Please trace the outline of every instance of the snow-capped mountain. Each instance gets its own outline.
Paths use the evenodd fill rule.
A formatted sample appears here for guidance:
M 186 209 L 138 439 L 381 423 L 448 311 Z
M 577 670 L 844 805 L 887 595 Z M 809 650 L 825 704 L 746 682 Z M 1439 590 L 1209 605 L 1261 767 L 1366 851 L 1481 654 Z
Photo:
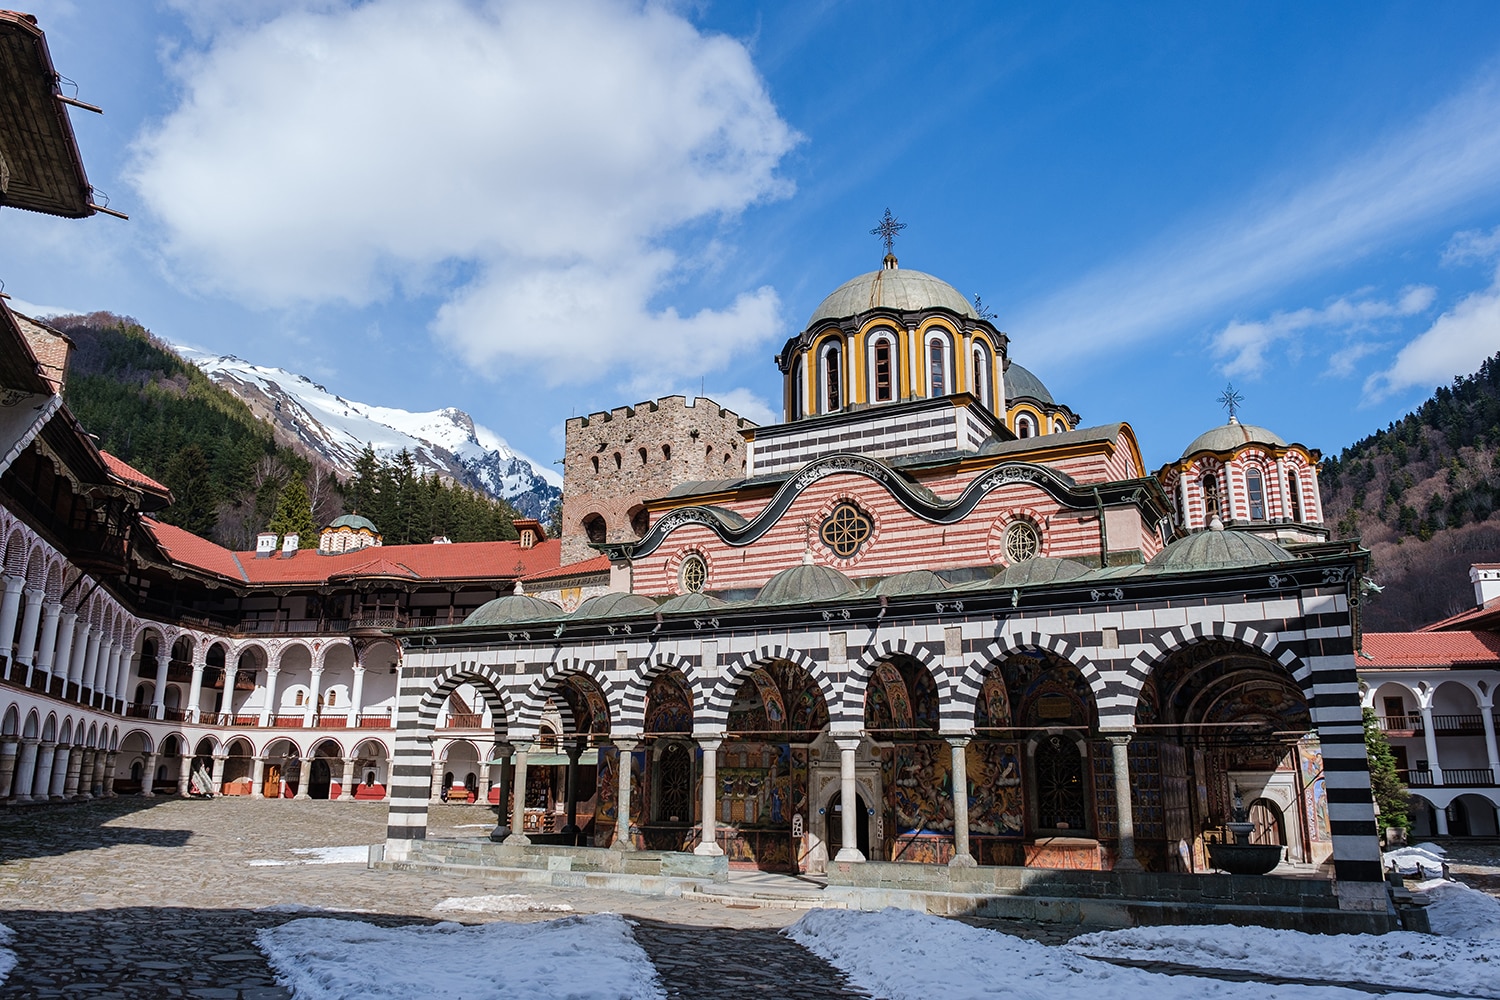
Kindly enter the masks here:
M 512 449 L 503 438 L 474 421 L 467 412 L 451 407 L 424 413 L 371 405 L 343 398 L 305 376 L 279 368 L 251 364 L 232 355 L 218 355 L 175 344 L 172 349 L 206 373 L 212 381 L 244 400 L 257 415 L 271 422 L 283 436 L 323 458 L 342 475 L 348 475 L 367 442 L 379 456 L 390 459 L 406 448 L 420 469 L 449 477 L 492 496 L 507 500 L 524 515 L 547 520 L 560 499 L 561 476 Z

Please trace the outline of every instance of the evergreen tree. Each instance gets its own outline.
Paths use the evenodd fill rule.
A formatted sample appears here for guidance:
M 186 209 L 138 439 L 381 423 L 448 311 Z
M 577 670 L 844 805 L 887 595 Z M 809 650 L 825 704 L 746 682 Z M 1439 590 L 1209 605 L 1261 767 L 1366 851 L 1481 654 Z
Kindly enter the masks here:
M 313 520 L 310 502 L 305 484 L 301 478 L 294 478 L 280 490 L 275 514 L 268 525 L 268 530 L 281 535 L 298 534 L 300 548 L 309 548 L 317 546 L 317 529 Z
M 1379 821 L 1382 827 L 1408 830 L 1411 825 L 1409 793 L 1399 774 L 1395 757 L 1374 710 L 1366 707 L 1363 714 L 1366 748 L 1373 795 L 1379 814 Z
M 168 463 L 163 474 L 164 482 L 172 492 L 175 502 L 163 514 L 163 519 L 195 534 L 207 536 L 215 527 L 220 496 L 208 459 L 198 444 L 191 444 L 177 452 Z

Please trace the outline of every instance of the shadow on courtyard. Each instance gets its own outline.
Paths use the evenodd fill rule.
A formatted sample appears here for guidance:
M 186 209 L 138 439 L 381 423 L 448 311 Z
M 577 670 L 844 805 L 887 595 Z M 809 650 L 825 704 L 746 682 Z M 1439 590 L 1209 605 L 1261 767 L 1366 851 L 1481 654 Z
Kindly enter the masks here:
M 259 930 L 310 917 L 354 920 L 383 927 L 430 925 L 439 921 L 415 916 L 317 911 L 289 913 L 264 910 L 163 907 L 127 907 L 69 912 L 0 908 L 0 922 L 14 930 L 17 964 L 4 985 L 4 995 L 41 996 L 82 994 L 147 998 L 193 996 L 255 1000 L 290 997 L 254 941 Z M 841 973 L 775 930 L 683 925 L 635 917 L 634 936 L 658 970 L 668 1000 L 738 1000 L 742 998 L 777 998 L 781 1000 L 867 1000 L 868 995 L 850 988 Z M 466 960 L 463 954 L 433 954 L 432 968 Z
M 0 863 L 54 856 L 121 845 L 142 845 L 168 848 L 185 846 L 192 835 L 192 830 L 154 828 L 114 822 L 173 800 L 165 798 L 122 797 L 83 803 L 56 803 L 7 808 L 0 812 Z

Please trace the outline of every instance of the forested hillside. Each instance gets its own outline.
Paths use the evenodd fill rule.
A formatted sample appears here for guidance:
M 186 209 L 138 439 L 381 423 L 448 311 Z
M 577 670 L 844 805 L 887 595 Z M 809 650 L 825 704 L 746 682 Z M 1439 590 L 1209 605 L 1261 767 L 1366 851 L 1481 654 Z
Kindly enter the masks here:
M 1364 604 L 1364 627 L 1371 631 L 1401 631 L 1415 628 L 1473 606 L 1473 591 L 1467 576 L 1471 563 L 1500 561 L 1500 356 L 1485 361 L 1479 371 L 1440 388 L 1413 413 L 1325 460 L 1321 478 L 1326 518 L 1339 537 L 1359 537 L 1373 555 L 1371 577 L 1385 589 Z
M 347 510 L 357 510 L 375 522 L 389 544 L 429 541 L 436 534 L 460 541 L 514 538 L 513 509 L 467 489 L 416 475 L 409 461 L 381 464 L 373 459 L 350 480 L 350 495 L 325 463 L 277 443 L 271 426 L 253 415 L 247 406 L 167 348 L 136 321 L 107 313 L 55 318 L 49 322 L 73 339 L 75 348 L 65 389 L 65 401 L 103 448 L 170 487 L 176 502 L 160 514 L 161 518 L 235 549 L 253 549 L 255 534 L 264 530 L 299 532 L 304 546 L 316 545 L 316 530 Z

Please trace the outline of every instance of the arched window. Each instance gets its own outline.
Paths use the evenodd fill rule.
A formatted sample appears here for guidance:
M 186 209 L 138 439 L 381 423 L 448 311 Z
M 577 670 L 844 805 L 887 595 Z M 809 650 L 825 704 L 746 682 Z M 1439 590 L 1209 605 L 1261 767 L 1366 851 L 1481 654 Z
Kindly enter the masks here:
M 873 383 L 875 402 L 887 402 L 893 400 L 892 342 L 887 338 L 882 338 L 875 343 L 873 364 L 874 372 Z
M 596 513 L 586 516 L 583 520 L 582 525 L 590 542 L 595 543 L 603 543 L 606 539 L 607 529 L 605 519 L 600 515 Z
M 648 463 L 648 452 L 646 448 L 642 447 L 638 451 L 640 463 L 643 466 Z
M 800 356 L 793 363 L 790 388 L 791 402 L 791 420 L 801 419 L 804 415 L 803 403 L 806 390 L 804 385 L 802 360 Z
M 684 592 L 693 593 L 701 593 L 706 586 L 707 574 L 707 568 L 706 563 L 702 556 L 696 553 L 691 553 L 684 558 L 680 573 L 680 582 Z
M 1295 470 L 1289 470 L 1287 474 L 1287 488 L 1290 501 L 1290 515 L 1292 520 L 1299 523 L 1303 521 L 1302 507 L 1299 476 Z
M 667 461 L 671 460 L 671 446 L 668 444 L 663 444 L 662 447 L 663 459 Z
M 650 519 L 649 512 L 644 505 L 635 508 L 629 514 L 631 522 L 632 530 L 638 537 L 643 537 L 649 532 Z
M 1212 473 L 1202 476 L 1201 485 L 1204 497 L 1204 511 L 1206 520 L 1219 514 L 1220 501 L 1217 477 Z
M 1066 422 L 1060 418 L 1054 419 L 1052 433 L 1066 433 L 1068 429 Z
M 980 346 L 975 346 L 973 353 L 972 391 L 976 398 L 987 407 L 992 405 L 990 399 L 987 356 L 984 348 Z
M 1263 478 L 1260 470 L 1252 468 L 1246 471 L 1245 480 L 1250 519 L 1256 521 L 1266 520 L 1265 494 Z
M 842 406 L 842 352 L 839 344 L 833 343 L 825 347 L 822 353 L 823 397 L 823 412 L 828 413 L 837 412 Z
M 947 364 L 947 355 L 945 342 L 938 338 L 934 338 L 928 341 L 929 394 L 933 398 L 948 394 Z
M 1018 416 L 1015 421 L 1016 434 L 1018 438 L 1029 438 L 1036 435 L 1036 426 L 1034 420 L 1029 415 L 1023 414 Z

